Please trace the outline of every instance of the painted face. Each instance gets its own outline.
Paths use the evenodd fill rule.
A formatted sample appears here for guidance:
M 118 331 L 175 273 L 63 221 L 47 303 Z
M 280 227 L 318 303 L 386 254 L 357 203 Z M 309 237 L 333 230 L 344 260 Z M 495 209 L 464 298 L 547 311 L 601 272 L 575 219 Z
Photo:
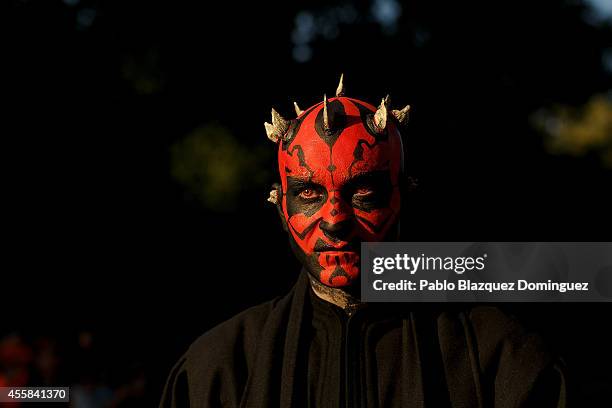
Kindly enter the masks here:
M 291 245 L 298 258 L 310 273 L 323 284 L 332 287 L 347 287 L 358 280 L 360 269 L 360 241 L 382 241 L 396 238 L 400 206 L 399 178 L 402 160 L 402 148 L 400 135 L 394 123 L 389 123 L 383 131 L 378 131 L 373 122 L 374 106 L 352 98 L 338 97 L 328 100 L 328 117 L 333 118 L 331 126 L 325 127 L 323 103 L 313 106 L 291 122 L 285 138 L 279 145 L 278 161 L 282 190 L 281 208 L 289 231 Z

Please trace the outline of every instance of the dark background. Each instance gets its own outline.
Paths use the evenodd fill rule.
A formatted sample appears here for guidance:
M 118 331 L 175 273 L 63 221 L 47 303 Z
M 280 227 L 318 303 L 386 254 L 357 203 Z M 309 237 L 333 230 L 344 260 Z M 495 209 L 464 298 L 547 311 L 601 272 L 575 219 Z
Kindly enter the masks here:
M 5 378 L 25 378 L 28 384 L 81 384 L 125 403 L 155 405 L 171 365 L 198 335 L 245 308 L 288 291 L 300 267 L 293 259 L 273 208 L 266 201 L 271 183 L 275 181 L 274 145 L 266 139 L 262 122 L 269 121 L 271 106 L 291 118 L 293 99 L 304 109 L 334 92 L 340 72 L 344 72 L 347 95 L 376 103 L 389 92 L 396 108 L 411 103 L 411 122 L 404 134 L 408 172 L 419 180 L 419 188 L 407 199 L 402 224 L 406 239 L 416 241 L 581 241 L 610 240 L 612 161 L 612 25 L 605 9 L 583 1 L 444 2 L 383 0 L 350 2 L 191 2 L 21 1 L 4 2 L 0 14 L 3 107 L 2 160 L 5 170 L 4 264 L 1 291 L 0 359 L 4 358 Z M 582 406 L 600 406 L 611 397 L 610 308 L 607 304 L 523 305 L 514 310 L 530 326 L 542 332 L 568 361 Z

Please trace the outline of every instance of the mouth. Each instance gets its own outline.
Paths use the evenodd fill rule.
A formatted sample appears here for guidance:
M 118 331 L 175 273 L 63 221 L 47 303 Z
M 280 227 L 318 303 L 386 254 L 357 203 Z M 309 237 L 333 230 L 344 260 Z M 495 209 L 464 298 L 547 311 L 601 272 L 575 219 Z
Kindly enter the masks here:
M 355 252 L 355 246 L 349 243 L 345 243 L 337 246 L 333 246 L 329 244 L 320 241 L 315 244 L 314 249 L 315 252 Z

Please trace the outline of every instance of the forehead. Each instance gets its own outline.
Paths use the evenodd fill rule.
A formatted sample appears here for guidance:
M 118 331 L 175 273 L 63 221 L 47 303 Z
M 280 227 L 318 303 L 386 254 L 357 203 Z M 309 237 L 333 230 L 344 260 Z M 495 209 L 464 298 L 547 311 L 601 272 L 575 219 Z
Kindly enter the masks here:
M 391 170 L 391 174 L 398 172 L 401 159 L 401 139 L 394 124 L 390 124 L 384 132 L 378 135 L 371 126 L 371 116 L 376 110 L 372 105 L 350 98 L 341 97 L 328 100 L 328 111 L 333 119 L 333 131 L 327 133 L 323 127 L 323 103 L 311 107 L 293 122 L 287 134 L 287 140 L 279 145 L 278 159 L 280 174 L 327 185 L 342 182 L 369 172 L 383 170 Z

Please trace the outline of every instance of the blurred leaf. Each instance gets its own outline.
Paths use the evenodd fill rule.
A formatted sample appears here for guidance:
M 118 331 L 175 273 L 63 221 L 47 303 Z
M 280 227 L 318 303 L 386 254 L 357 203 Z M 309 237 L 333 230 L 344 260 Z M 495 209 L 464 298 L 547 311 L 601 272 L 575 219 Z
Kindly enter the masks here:
M 122 74 L 125 79 L 130 82 L 136 92 L 143 95 L 149 95 L 158 92 L 162 89 L 164 83 L 160 67 L 160 56 L 158 51 L 154 48 L 150 48 L 141 54 L 131 54 L 125 57 L 122 67 Z
M 219 212 L 226 212 L 235 210 L 243 193 L 259 189 L 263 191 L 264 185 L 268 180 L 269 174 L 265 169 L 266 163 L 272 151 L 261 147 L 249 148 L 241 143 L 225 128 L 219 125 L 208 124 L 194 130 L 182 140 L 174 144 L 171 149 L 172 158 L 171 163 L 171 174 L 188 192 L 194 196 L 208 209 Z
M 585 105 L 579 108 L 575 108 L 564 106 L 558 106 L 548 110 L 542 110 L 533 115 L 532 120 L 536 127 L 545 133 L 545 147 L 551 154 L 565 154 L 575 156 L 583 156 L 588 153 L 594 152 L 600 155 L 605 166 L 612 167 L 612 102 L 607 95 L 594 95 Z

